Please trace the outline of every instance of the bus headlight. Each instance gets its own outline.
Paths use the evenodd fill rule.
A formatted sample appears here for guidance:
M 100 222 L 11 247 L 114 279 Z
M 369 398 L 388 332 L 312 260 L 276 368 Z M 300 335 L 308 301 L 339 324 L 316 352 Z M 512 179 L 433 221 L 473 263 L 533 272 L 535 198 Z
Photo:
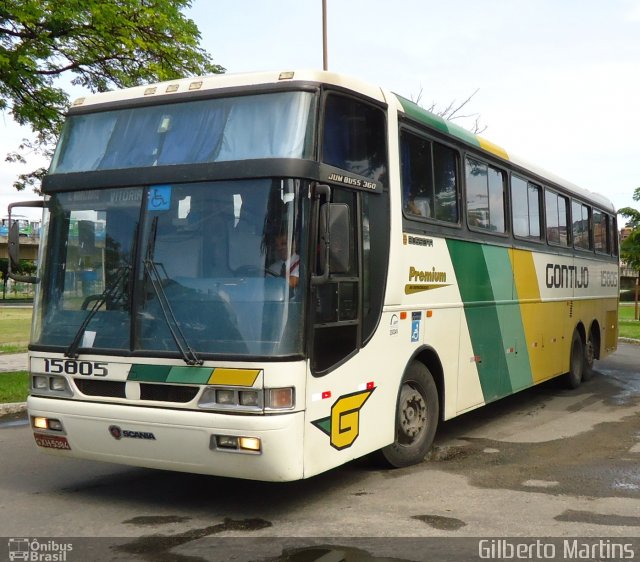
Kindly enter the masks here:
M 64 432 L 62 424 L 59 419 L 55 419 L 39 416 L 32 416 L 31 421 L 34 429 L 45 430 L 49 430 L 53 431 Z
M 33 382 L 33 388 L 39 390 L 49 390 L 49 378 L 46 376 L 34 375 L 32 380 Z
M 70 397 L 74 395 L 73 394 L 67 381 L 64 376 L 34 374 L 31 378 L 31 392 L 35 394 L 43 395 L 50 395 Z
M 238 447 L 242 450 L 253 452 L 261 452 L 261 440 L 257 438 L 253 437 L 240 437 L 238 440 Z
M 251 389 L 208 387 L 203 391 L 198 403 L 199 408 L 224 411 L 236 411 L 252 413 L 263 413 L 263 391 L 260 389 Z
M 198 402 L 199 408 L 223 411 L 235 411 L 251 413 L 261 413 L 265 411 L 292 410 L 295 406 L 295 392 L 293 387 L 261 389 L 253 389 L 209 387 L 204 389 Z
M 261 439 L 256 437 L 224 435 L 211 435 L 210 448 L 213 450 L 238 453 L 247 453 L 260 454 L 262 451 Z
M 51 377 L 50 382 L 50 386 L 51 390 L 56 391 L 65 391 L 67 388 L 66 380 L 62 377 Z
M 221 405 L 234 405 L 237 403 L 235 397 L 235 393 L 233 390 L 225 389 L 216 390 L 215 395 L 216 402 Z
M 239 395 L 240 399 L 240 404 L 243 406 L 253 406 L 255 407 L 259 405 L 259 395 L 257 391 L 240 391 Z

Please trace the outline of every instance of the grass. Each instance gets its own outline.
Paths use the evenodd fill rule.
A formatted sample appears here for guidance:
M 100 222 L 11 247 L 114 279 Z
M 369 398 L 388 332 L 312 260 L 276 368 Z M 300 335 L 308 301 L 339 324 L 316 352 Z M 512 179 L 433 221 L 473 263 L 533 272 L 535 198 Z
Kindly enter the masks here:
M 27 371 L 19 371 L 15 372 L 0 373 L 0 403 L 4 403 L 25 402 L 27 398 L 29 386 L 29 376 Z
M 629 338 L 640 339 L 640 321 L 634 319 L 635 308 L 633 304 L 621 304 L 619 310 L 619 336 Z
M 32 307 L 9 308 L 5 307 L 0 307 L 0 354 L 5 353 L 26 352 L 29 339 L 32 311 Z

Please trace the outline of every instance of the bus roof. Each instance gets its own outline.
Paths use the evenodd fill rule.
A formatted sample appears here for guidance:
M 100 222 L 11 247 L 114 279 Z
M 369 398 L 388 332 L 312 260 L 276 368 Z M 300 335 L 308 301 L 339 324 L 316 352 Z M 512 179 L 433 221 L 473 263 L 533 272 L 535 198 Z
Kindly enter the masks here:
M 507 151 L 501 147 L 469 131 L 426 110 L 415 103 L 399 95 L 391 93 L 358 79 L 330 72 L 311 70 L 296 70 L 233 74 L 218 74 L 201 77 L 192 77 L 96 94 L 76 99 L 71 106 L 71 110 L 138 99 L 150 99 L 181 94 L 185 95 L 214 90 L 281 84 L 288 81 L 321 83 L 342 87 L 357 92 L 380 102 L 389 103 L 393 100 L 397 110 L 418 122 L 514 165 L 587 201 L 591 201 L 609 212 L 616 212 L 611 201 L 602 195 L 579 187 Z

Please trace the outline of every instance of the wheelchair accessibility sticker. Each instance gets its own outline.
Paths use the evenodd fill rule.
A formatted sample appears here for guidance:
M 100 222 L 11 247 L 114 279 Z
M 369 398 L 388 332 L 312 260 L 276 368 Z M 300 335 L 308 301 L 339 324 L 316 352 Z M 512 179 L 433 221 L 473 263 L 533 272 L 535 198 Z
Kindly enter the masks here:
M 420 339 L 420 329 L 422 314 L 421 312 L 413 312 L 412 315 L 411 339 L 411 342 L 418 342 Z
M 172 185 L 159 185 L 151 187 L 149 192 L 147 209 L 150 211 L 160 211 L 169 210 L 171 205 L 171 199 Z

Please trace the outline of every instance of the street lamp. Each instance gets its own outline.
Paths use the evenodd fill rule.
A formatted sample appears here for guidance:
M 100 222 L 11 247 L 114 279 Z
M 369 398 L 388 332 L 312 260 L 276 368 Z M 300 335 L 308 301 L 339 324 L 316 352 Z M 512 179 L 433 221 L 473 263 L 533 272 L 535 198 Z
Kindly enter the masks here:
M 323 70 L 326 71 L 328 70 L 328 58 L 327 35 L 327 13 L 326 0 L 322 0 L 322 14 L 323 36 Z

